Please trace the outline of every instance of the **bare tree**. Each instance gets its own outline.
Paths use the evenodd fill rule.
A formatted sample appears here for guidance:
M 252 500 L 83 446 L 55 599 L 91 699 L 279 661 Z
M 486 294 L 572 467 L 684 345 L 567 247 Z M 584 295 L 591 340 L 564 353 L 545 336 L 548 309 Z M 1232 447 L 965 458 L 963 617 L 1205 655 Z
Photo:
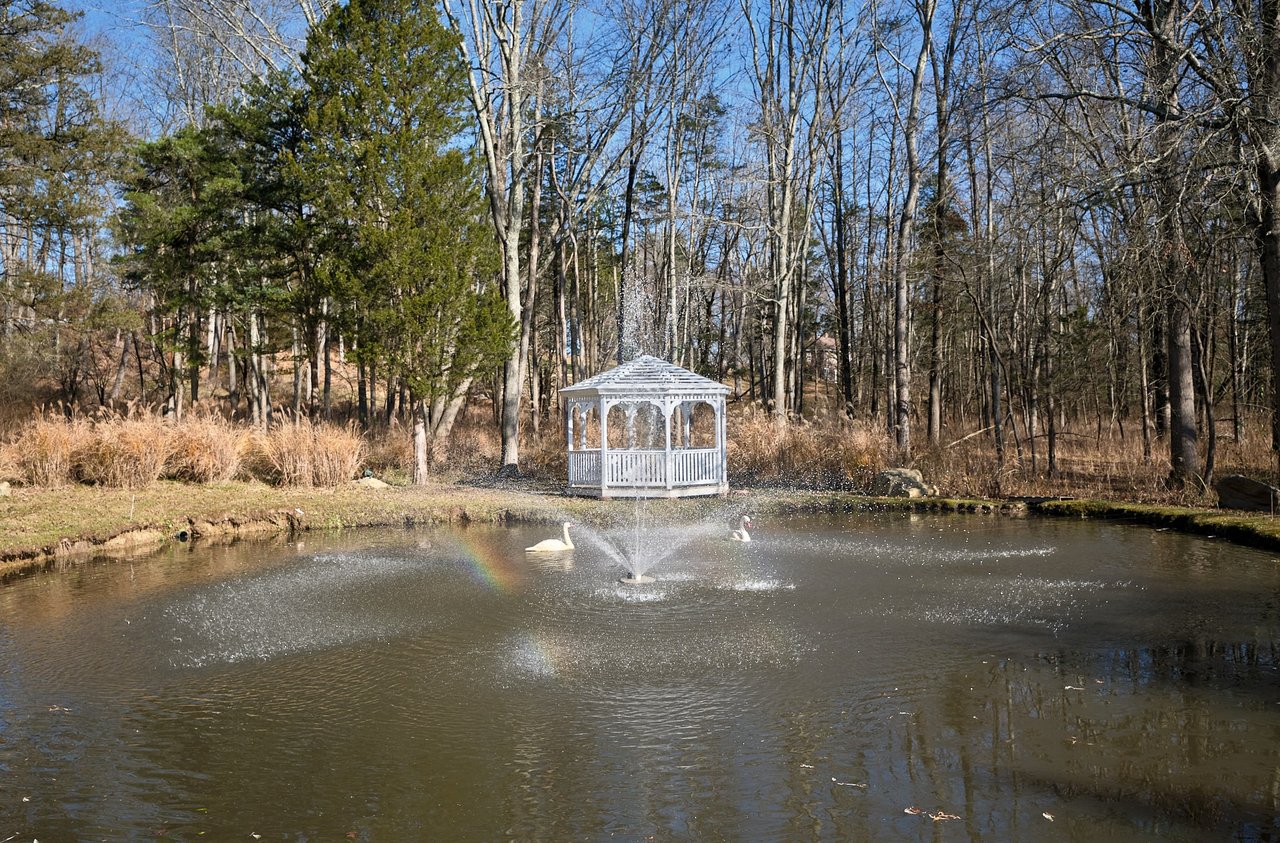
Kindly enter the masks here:
M 151 0 L 142 13 L 142 22 L 150 32 L 158 60 L 148 75 L 151 88 L 158 95 L 152 98 L 152 109 L 161 108 L 158 118 L 163 126 L 204 123 L 206 106 L 226 102 L 237 95 L 247 81 L 261 79 L 273 69 L 303 70 L 300 54 L 307 29 L 323 17 L 336 0 Z
M 774 416 L 780 422 L 786 418 L 793 401 L 788 384 L 788 362 L 796 362 L 791 352 L 794 326 L 799 316 L 800 275 L 808 243 L 812 209 L 810 199 L 816 174 L 822 119 L 821 99 L 825 91 L 826 54 L 835 24 L 837 6 L 827 0 L 805 3 L 800 0 L 772 0 L 758 8 L 746 0 L 742 6 L 750 37 L 753 87 L 759 112 L 756 130 L 763 150 L 769 275 L 772 283 L 772 367 L 769 398 Z
M 459 47 L 468 66 L 471 100 L 486 167 L 486 186 L 490 211 L 502 256 L 502 289 L 512 317 L 522 328 L 504 367 L 500 422 L 502 443 L 500 475 L 518 475 L 520 409 L 532 330 L 533 300 L 538 264 L 521 253 L 529 223 L 526 217 L 529 189 L 540 173 L 545 149 L 540 141 L 552 122 L 547 102 L 553 54 L 560 48 L 559 78 L 586 72 L 587 53 L 608 55 L 609 61 L 591 69 L 597 80 L 593 94 L 577 100 L 579 112 L 557 116 L 561 122 L 580 120 L 583 131 L 576 136 L 575 168 L 561 183 L 561 189 L 583 208 L 593 206 L 628 155 L 636 138 L 615 144 L 620 127 L 636 106 L 639 82 L 652 74 L 668 32 L 666 7 L 662 3 L 640 9 L 642 17 L 629 16 L 627 5 L 596 10 L 603 30 L 620 40 L 608 51 L 598 51 L 594 44 L 576 48 L 573 36 L 576 6 L 562 0 L 504 0 L 497 2 L 443 0 L 443 12 L 460 38 Z
M 894 262 L 894 308 L 893 331 L 894 366 L 894 400 L 893 423 L 899 458 L 905 461 L 911 457 L 911 362 L 909 344 L 909 290 L 914 228 L 923 176 L 923 165 L 919 152 L 920 125 L 925 74 L 933 48 L 933 27 L 937 4 L 936 0 L 913 0 L 911 5 L 918 31 L 912 30 L 916 52 L 914 64 L 908 65 L 898 52 L 886 48 L 882 50 L 898 70 L 908 75 L 909 93 L 905 104 L 893 98 L 894 118 L 901 128 L 906 159 L 906 192 L 901 204 L 897 223 Z M 885 90 L 891 92 L 895 89 L 885 80 Z M 885 79 L 882 67 L 880 77 Z

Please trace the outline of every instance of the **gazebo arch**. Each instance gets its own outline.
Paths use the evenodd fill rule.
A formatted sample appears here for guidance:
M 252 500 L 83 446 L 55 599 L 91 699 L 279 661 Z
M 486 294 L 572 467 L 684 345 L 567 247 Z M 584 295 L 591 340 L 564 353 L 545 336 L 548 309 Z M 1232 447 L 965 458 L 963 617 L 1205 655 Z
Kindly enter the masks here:
M 566 420 L 569 492 L 606 498 L 623 497 L 678 497 L 727 493 L 725 401 L 730 388 L 648 354 L 559 391 L 566 402 Z M 710 417 L 697 411 L 702 404 L 710 408 Z M 619 436 L 618 424 L 626 426 Z

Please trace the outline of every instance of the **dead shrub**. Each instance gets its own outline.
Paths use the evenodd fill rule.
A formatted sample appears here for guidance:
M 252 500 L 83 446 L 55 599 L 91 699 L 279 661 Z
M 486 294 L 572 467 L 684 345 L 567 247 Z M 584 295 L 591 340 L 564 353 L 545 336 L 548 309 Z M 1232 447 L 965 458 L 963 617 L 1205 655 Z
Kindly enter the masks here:
M 170 452 L 164 475 L 174 479 L 202 483 L 219 483 L 232 479 L 239 471 L 247 434 L 219 415 L 188 416 L 173 428 L 170 440 Z

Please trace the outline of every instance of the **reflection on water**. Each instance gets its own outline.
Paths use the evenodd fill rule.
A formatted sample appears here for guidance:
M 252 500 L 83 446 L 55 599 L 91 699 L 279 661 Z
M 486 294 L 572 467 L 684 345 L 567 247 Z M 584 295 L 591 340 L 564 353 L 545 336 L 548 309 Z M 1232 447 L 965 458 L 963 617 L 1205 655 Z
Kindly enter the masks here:
M 609 554 L 589 545 L 555 558 L 530 558 L 521 551 L 540 531 L 516 529 L 368 533 L 294 543 L 175 549 L 157 557 L 27 578 L 0 588 L 0 840 L 327 839 L 1070 840 L 1280 839 L 1279 565 L 1268 555 L 1219 543 L 1117 525 L 972 517 L 861 517 L 760 523 L 750 546 L 698 536 L 657 567 L 650 587 L 621 586 Z

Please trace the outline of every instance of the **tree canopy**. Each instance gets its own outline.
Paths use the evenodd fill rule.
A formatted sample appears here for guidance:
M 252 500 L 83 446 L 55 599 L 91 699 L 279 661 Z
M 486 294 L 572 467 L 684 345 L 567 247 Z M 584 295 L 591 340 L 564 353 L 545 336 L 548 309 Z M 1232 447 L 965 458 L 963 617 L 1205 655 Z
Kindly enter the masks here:
M 1170 481 L 1196 488 L 1214 473 L 1219 433 L 1241 441 L 1252 419 L 1280 426 L 1275 374 L 1280 368 L 1280 184 L 1276 119 L 1280 90 L 1275 2 L 1109 4 L 1084 0 L 1025 5 L 993 0 L 854 4 L 824 0 L 566 2 L 559 0 L 225 4 L 185 0 L 147 7 L 147 44 L 126 88 L 76 35 L 75 17 L 49 3 L 0 3 L 0 208 L 0 376 L 26 399 L 89 404 L 131 399 L 177 411 L 197 400 L 266 425 L 281 413 L 347 415 L 371 427 L 420 415 L 428 437 L 446 437 L 461 407 L 487 407 L 502 439 L 501 470 L 518 472 L 522 431 L 559 417 L 558 389 L 636 351 L 655 352 L 731 384 L 739 401 L 767 410 L 779 423 L 829 410 L 890 436 L 903 463 L 975 434 L 1028 475 L 1058 473 L 1060 434 L 1089 429 L 1138 438 L 1148 459 L 1166 461 Z M 140 137 L 128 147 L 108 114 L 127 116 Z

